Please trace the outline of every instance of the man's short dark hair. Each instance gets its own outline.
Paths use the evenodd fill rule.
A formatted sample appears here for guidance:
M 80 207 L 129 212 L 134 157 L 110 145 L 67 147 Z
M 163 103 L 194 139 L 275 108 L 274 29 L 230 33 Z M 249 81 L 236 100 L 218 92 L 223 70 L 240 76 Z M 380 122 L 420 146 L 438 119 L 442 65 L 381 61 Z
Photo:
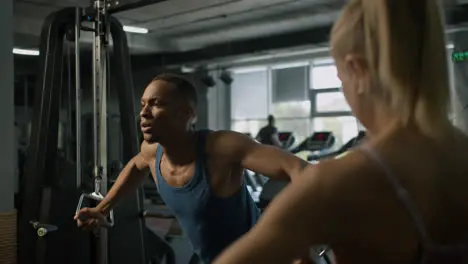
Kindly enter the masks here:
M 267 120 L 268 120 L 268 124 L 272 124 L 275 120 L 274 116 L 272 115 L 268 115 Z
M 158 80 L 167 82 L 172 84 L 176 87 L 178 95 L 183 96 L 185 100 L 186 100 L 194 106 L 192 107 L 197 107 L 198 100 L 197 99 L 197 92 L 195 86 L 186 78 L 180 75 L 169 73 L 166 73 L 158 75 L 151 81 L 158 81 Z

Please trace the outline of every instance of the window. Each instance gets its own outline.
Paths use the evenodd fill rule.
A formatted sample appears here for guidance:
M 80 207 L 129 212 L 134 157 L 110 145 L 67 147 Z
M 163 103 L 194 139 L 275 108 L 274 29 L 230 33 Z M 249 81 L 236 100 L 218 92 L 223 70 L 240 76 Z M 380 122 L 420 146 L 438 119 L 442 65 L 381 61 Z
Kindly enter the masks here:
M 344 96 L 343 92 L 326 92 L 322 93 L 317 93 L 316 96 L 316 111 L 319 112 L 341 112 L 346 111 L 344 112 L 351 111 L 351 110 Z
M 338 117 L 324 117 L 314 118 L 312 124 L 312 131 L 332 131 L 336 138 L 336 142 L 333 148 L 334 150 L 339 148 L 348 141 L 357 135 L 359 131 L 359 124 L 356 118 L 352 116 L 340 116 Z
M 308 96 L 308 83 L 309 67 L 305 66 L 299 66 L 301 67 L 284 68 L 278 69 L 274 69 L 271 71 L 272 87 L 272 99 L 273 103 L 290 102 L 307 100 Z
M 341 82 L 338 77 L 337 74 L 337 70 L 335 65 L 328 65 L 324 66 L 318 66 L 312 67 L 311 72 L 311 88 L 314 89 L 318 89 L 337 88 L 341 87 Z
M 272 106 L 272 114 L 277 118 L 288 118 L 309 117 L 311 108 L 311 104 L 309 100 L 305 101 L 288 102 L 278 103 L 274 103 Z
M 297 118 L 295 119 L 276 119 L 276 126 L 279 132 L 285 131 L 284 132 L 288 131 L 292 132 L 295 138 L 295 142 L 294 145 L 296 145 L 304 140 L 311 134 L 310 127 L 310 118 Z M 231 129 L 238 132 L 243 133 L 248 133 L 255 138 L 261 128 L 267 125 L 267 121 L 262 119 L 262 120 L 233 121 L 231 125 Z
M 268 114 L 268 96 L 267 73 L 266 69 L 260 71 L 236 73 L 233 77 L 233 82 L 231 88 L 231 113 L 233 119 L 260 119 L 265 118 Z
M 334 64 L 335 64 L 335 60 L 331 57 L 327 57 L 323 58 L 317 58 L 312 61 L 312 65 L 315 66 L 328 66 Z
M 249 133 L 250 135 L 251 136 L 255 138 L 261 128 L 267 125 L 267 120 L 263 119 L 258 119 L 260 120 L 233 120 L 231 124 L 231 130 L 236 131 L 242 133 Z

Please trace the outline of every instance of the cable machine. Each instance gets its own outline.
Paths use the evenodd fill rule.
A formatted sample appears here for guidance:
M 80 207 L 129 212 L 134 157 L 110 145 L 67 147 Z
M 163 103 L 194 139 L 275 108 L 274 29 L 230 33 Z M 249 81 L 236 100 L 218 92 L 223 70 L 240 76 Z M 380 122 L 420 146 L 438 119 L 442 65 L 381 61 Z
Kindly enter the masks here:
M 108 8 L 110 4 L 105 0 L 94 0 L 90 8 L 65 8 L 46 17 L 41 33 L 40 56 L 40 67 L 33 111 L 31 135 L 25 168 L 23 201 L 19 218 L 19 263 L 25 264 L 86 263 L 110 264 L 129 263 L 147 264 L 151 255 L 145 247 L 145 240 L 148 236 L 143 217 L 143 192 L 140 187 L 135 196 L 123 202 L 110 216 L 108 223 L 109 229 L 103 228 L 95 234 L 84 233 L 77 228 L 73 216 L 76 210 L 93 202 L 99 202 L 106 193 L 110 184 L 107 177 L 107 92 L 111 86 L 117 89 L 119 105 L 124 158 L 123 162 L 128 162 L 138 151 L 138 141 L 134 102 L 134 94 L 130 58 L 126 35 L 120 22 L 110 14 Z M 56 172 L 60 102 L 63 94 L 62 83 L 63 71 L 67 70 L 63 65 L 64 47 L 64 39 L 75 42 L 75 106 L 76 148 L 74 170 Z M 80 40 L 82 31 L 88 31 L 93 34 L 92 55 L 93 133 L 93 169 L 94 191 L 83 193 L 86 178 L 82 170 L 82 125 L 81 100 L 82 96 L 80 49 Z M 109 45 L 111 37 L 113 42 L 113 64 L 109 63 Z M 115 74 L 111 82 L 109 69 Z

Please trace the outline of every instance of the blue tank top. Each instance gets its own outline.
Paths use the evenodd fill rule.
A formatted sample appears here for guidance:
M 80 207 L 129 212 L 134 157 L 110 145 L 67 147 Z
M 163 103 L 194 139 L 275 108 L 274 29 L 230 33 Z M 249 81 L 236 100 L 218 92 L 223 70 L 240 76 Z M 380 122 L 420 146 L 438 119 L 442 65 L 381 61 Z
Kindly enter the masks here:
M 158 147 L 156 153 L 156 169 L 157 187 L 160 195 L 168 207 L 172 210 L 183 229 L 187 234 L 192 244 L 194 250 L 206 264 L 210 264 L 218 254 L 222 252 L 226 247 L 246 233 L 258 220 L 260 213 L 249 193 L 244 182 L 240 189 L 232 196 L 225 198 L 216 197 L 211 190 L 206 162 L 208 158 L 205 152 L 205 146 L 206 138 L 210 131 L 197 131 L 196 159 L 194 176 L 188 183 L 181 187 L 173 187 L 167 184 L 161 174 L 160 168 L 161 158 L 163 154 L 163 147 Z

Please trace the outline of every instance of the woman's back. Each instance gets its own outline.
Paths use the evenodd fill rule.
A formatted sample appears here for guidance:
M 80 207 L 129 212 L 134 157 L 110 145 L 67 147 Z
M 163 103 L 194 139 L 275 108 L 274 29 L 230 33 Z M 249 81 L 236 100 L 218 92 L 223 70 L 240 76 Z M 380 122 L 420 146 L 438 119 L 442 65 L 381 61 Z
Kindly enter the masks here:
M 468 138 L 455 130 L 448 119 L 450 91 L 443 17 L 438 0 L 350 0 L 333 26 L 330 43 L 331 49 L 344 95 L 353 113 L 371 136 L 369 142 L 340 159 L 325 161 L 306 169 L 301 183 L 292 183 L 277 196 L 254 229 L 226 252 L 216 264 L 285 263 L 306 246 L 327 244 L 333 249 L 339 264 L 357 263 L 468 264 L 468 249 L 464 252 L 466 259 L 453 260 L 457 253 L 444 254 L 438 249 L 454 249 L 463 244 L 468 245 L 468 163 L 466 157 L 468 150 Z
M 446 138 L 439 143 L 411 130 L 403 130 L 381 137 L 356 150 L 341 162 L 349 164 L 339 166 L 343 169 L 356 167 L 358 171 L 357 176 L 348 183 L 353 193 L 350 206 L 363 212 L 352 212 L 359 215 L 349 225 L 350 232 L 347 237 L 351 243 L 340 243 L 333 247 L 338 263 L 419 263 L 422 243 L 417 227 L 406 206 L 398 197 L 399 187 L 391 185 L 392 178 L 397 179 L 398 183 L 409 195 L 409 202 L 414 204 L 416 214 L 421 216 L 424 227 L 430 238 L 430 243 L 436 245 L 450 245 L 468 244 L 468 193 L 465 189 L 468 185 L 468 163 L 465 158 L 468 151 L 468 138 L 458 132 L 448 133 Z M 349 198 L 350 193 L 344 193 Z

